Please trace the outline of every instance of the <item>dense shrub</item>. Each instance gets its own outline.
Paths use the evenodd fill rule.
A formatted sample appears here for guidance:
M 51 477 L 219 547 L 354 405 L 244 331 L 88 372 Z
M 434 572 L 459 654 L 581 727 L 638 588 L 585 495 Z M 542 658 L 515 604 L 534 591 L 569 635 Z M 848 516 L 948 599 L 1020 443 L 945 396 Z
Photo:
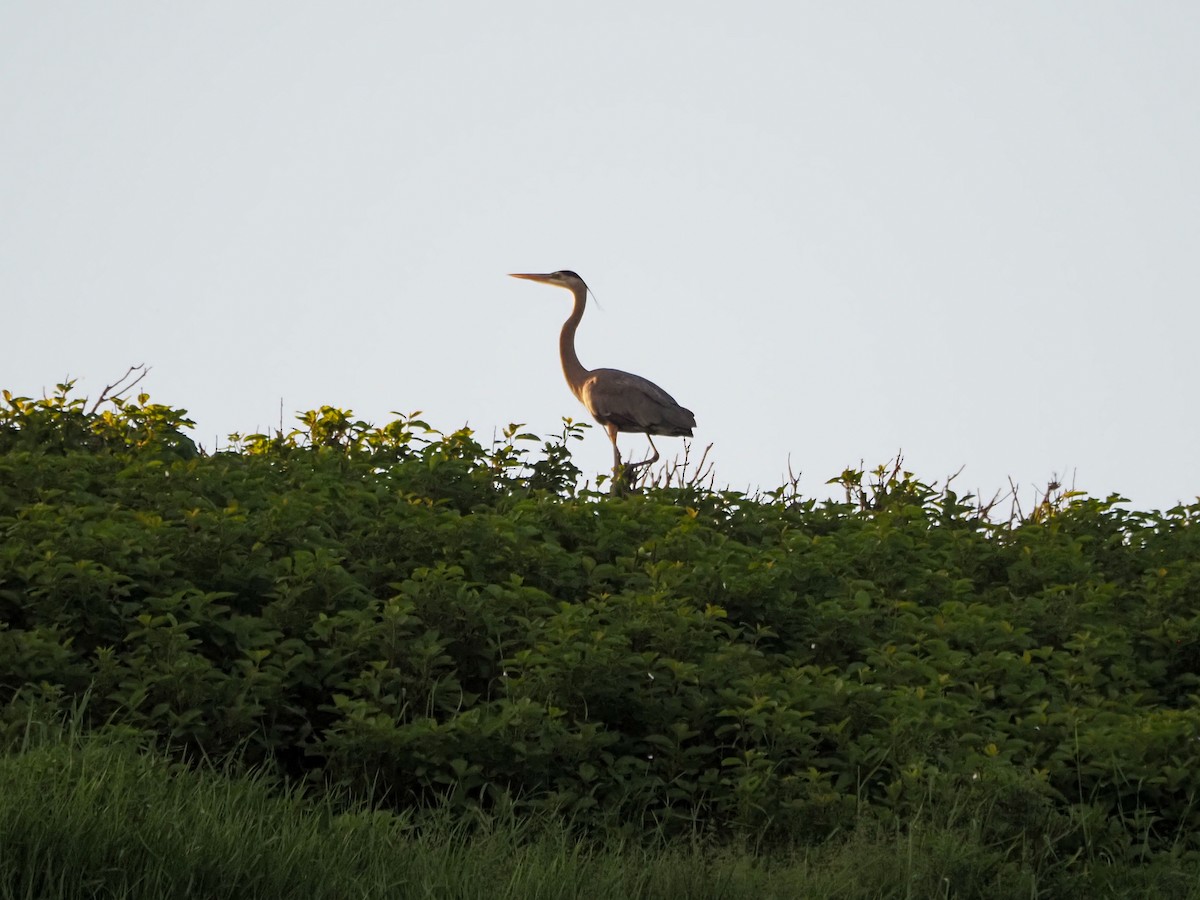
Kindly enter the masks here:
M 1131 513 L 1116 499 L 1071 498 L 1020 521 L 995 523 L 969 501 L 895 471 L 853 502 L 814 502 L 780 491 L 762 498 L 685 486 L 614 497 L 579 489 L 568 447 L 581 425 L 546 443 L 513 427 L 488 448 L 466 430 L 443 435 L 411 415 L 377 428 L 331 407 L 305 414 L 293 433 L 236 437 L 229 449 L 204 454 L 185 436 L 186 413 L 139 399 L 88 412 L 66 384 L 49 400 L 6 397 L 0 416 L 0 739 L 14 740 L 31 717 L 50 715 L 86 696 L 89 721 L 142 729 L 184 755 L 236 756 L 314 785 L 353 789 L 397 808 L 443 798 L 464 808 L 517 804 L 642 828 L 677 828 L 815 841 L 866 817 L 910 819 L 931 802 L 973 803 L 996 842 L 1034 833 L 1081 841 L 1115 858 L 1199 847 L 1200 719 L 1195 696 L 1200 655 L 1200 507 Z

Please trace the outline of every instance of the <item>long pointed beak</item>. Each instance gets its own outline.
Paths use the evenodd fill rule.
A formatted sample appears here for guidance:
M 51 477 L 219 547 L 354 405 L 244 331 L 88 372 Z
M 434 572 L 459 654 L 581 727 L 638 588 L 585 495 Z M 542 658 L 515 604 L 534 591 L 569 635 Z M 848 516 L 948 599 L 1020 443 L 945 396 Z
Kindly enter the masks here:
M 554 282 L 550 274 L 546 274 L 511 273 L 510 277 L 534 281 L 544 283 L 554 283 Z

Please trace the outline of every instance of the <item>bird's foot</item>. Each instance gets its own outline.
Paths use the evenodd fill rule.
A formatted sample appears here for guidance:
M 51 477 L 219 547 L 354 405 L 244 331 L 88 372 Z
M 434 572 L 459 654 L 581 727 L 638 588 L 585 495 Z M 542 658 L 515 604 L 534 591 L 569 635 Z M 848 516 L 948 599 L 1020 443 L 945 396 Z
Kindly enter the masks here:
M 656 448 L 654 448 L 653 455 L 646 459 L 635 463 L 629 463 L 625 464 L 625 468 L 632 473 L 641 468 L 649 466 L 658 461 L 660 456 Z
M 656 449 L 651 457 L 637 462 L 620 462 L 614 466 L 611 493 L 615 495 L 619 494 L 626 495 L 636 488 L 641 470 L 658 461 L 659 455 Z

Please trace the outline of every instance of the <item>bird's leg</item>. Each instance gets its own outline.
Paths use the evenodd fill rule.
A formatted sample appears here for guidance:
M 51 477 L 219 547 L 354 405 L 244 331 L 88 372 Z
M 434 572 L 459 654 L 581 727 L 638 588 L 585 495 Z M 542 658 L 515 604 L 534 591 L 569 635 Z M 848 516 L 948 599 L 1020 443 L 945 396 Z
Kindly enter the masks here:
M 617 442 L 617 428 L 611 424 L 605 426 L 613 446 L 614 464 L 610 489 L 613 495 L 622 495 L 627 493 L 630 486 L 630 472 L 622 463 Z
M 639 470 L 651 465 L 659 459 L 659 454 L 650 436 L 647 434 L 649 440 L 653 451 L 653 456 L 641 461 L 633 463 L 626 463 L 621 468 L 621 476 L 627 487 L 631 489 L 635 486 Z
M 647 432 L 647 437 L 654 455 L 643 463 L 647 465 L 657 462 L 660 456 L 650 434 Z
M 646 434 L 654 454 L 646 459 L 636 463 L 627 464 L 626 468 L 632 471 L 642 467 L 651 465 L 659 459 L 660 455 L 649 434 Z
M 613 447 L 614 459 L 614 478 L 620 473 L 622 462 L 617 443 L 617 438 L 618 432 L 616 426 L 611 424 L 605 426 L 611 441 Z

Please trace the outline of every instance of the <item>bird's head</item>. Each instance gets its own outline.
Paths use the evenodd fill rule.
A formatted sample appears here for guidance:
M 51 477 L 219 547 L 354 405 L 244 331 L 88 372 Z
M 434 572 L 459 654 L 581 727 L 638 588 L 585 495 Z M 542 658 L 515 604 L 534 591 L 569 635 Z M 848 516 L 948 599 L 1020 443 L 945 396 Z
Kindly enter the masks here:
M 560 270 L 546 274 L 512 274 L 511 277 L 529 280 L 565 288 L 574 291 L 581 289 L 587 291 L 587 285 L 578 274 L 569 270 Z

